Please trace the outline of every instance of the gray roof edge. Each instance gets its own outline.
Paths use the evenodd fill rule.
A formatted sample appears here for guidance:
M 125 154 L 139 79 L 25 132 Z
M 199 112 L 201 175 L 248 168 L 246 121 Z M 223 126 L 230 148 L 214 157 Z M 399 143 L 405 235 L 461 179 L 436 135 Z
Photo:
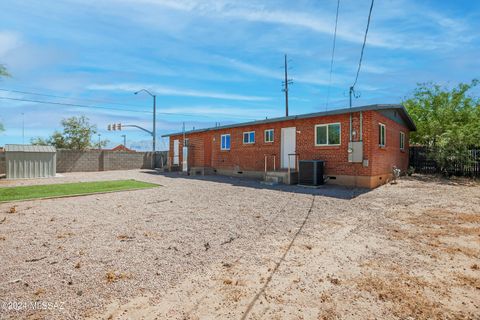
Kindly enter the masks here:
M 291 116 L 281 117 L 253 121 L 221 126 L 180 132 L 162 135 L 161 137 L 168 137 L 176 135 L 188 134 L 232 128 L 254 125 L 299 119 L 310 118 L 322 116 L 335 115 L 353 112 L 397 109 L 401 110 L 409 128 L 412 131 L 416 131 L 416 126 L 405 107 L 401 104 L 371 104 L 373 105 L 368 105 L 349 108 L 334 109 L 332 110 Z
M 56 153 L 56 148 L 53 146 L 28 145 L 18 144 L 6 144 L 4 148 L 5 152 L 39 152 L 52 153 Z

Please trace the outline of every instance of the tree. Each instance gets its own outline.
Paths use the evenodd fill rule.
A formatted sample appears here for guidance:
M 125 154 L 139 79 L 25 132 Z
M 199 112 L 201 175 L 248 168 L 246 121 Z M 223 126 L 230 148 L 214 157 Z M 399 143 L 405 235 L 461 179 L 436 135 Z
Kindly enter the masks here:
M 418 144 L 426 146 L 433 150 L 432 156 L 440 166 L 441 170 L 445 171 L 457 161 L 466 162 L 469 158 L 469 148 L 478 147 L 480 140 L 480 99 L 471 94 L 473 88 L 480 84 L 477 79 L 468 84 L 460 83 L 457 87 L 450 89 L 434 84 L 420 84 L 414 92 L 412 97 L 405 101 L 404 104 L 417 126 L 417 131 L 410 134 L 411 144 Z
M 65 149 L 84 150 L 96 146 L 104 146 L 109 142 L 106 140 L 100 140 L 100 142 L 92 143 L 92 136 L 96 134 L 97 130 L 96 126 L 89 123 L 89 119 L 84 116 L 74 117 L 61 120 L 61 123 L 63 127 L 63 132 L 55 131 L 50 137 L 46 139 L 38 137 L 31 140 L 31 143 L 37 145 L 52 145 L 59 149 Z
M 0 77 L 9 77 L 11 76 L 8 72 L 5 66 L 1 64 L 0 65 Z

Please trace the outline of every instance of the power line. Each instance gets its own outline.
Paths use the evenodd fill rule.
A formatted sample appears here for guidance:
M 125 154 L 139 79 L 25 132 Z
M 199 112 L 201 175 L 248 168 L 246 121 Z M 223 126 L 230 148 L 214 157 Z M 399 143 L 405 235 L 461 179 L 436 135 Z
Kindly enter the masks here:
M 356 75 L 355 80 L 351 88 L 353 90 L 358 80 L 359 74 L 361 68 L 366 41 L 370 23 L 372 11 L 373 10 L 374 0 L 372 0 L 369 12 L 366 29 L 365 33 L 360 57 L 357 71 Z
M 104 100 L 95 99 L 79 98 L 75 98 L 56 95 L 31 92 L 18 90 L 4 89 L 0 88 L 0 91 L 16 93 L 24 94 L 29 95 L 33 95 L 47 97 L 48 97 L 71 100 L 83 101 L 96 102 L 110 104 L 122 106 L 135 107 L 140 107 L 137 105 L 128 104 L 116 102 Z
M 45 101 L 29 99 L 18 98 L 4 97 L 0 97 L 0 99 L 12 100 L 17 101 L 28 102 L 46 104 L 58 105 L 74 107 L 86 108 L 101 109 L 132 112 L 145 113 L 152 113 L 151 111 L 147 111 L 135 110 L 127 109 L 115 108 L 96 106 L 92 106 L 77 104 L 58 102 L 49 101 Z
M 340 0 L 337 0 L 336 17 L 335 22 L 334 35 L 333 40 L 332 51 L 330 67 L 329 81 L 327 89 L 327 96 L 326 105 L 325 109 L 328 110 L 329 101 L 331 85 L 333 68 L 334 56 L 336 44 L 336 38 L 338 22 L 339 10 Z
M 69 103 L 49 101 L 36 100 L 32 99 L 16 98 L 6 97 L 0 97 L 0 99 L 18 101 L 35 103 L 56 105 L 72 107 L 86 108 L 95 109 L 100 109 L 120 111 L 129 112 L 144 113 L 151 114 L 153 111 L 139 110 L 126 109 L 118 108 L 87 105 Z M 214 116 L 203 115 L 199 114 L 175 113 L 157 112 L 157 114 L 169 116 L 179 116 L 196 117 L 213 118 Z M 252 118 L 238 117 L 227 115 L 222 114 L 221 116 L 219 113 L 219 116 L 227 118 L 235 119 L 252 120 L 256 120 Z

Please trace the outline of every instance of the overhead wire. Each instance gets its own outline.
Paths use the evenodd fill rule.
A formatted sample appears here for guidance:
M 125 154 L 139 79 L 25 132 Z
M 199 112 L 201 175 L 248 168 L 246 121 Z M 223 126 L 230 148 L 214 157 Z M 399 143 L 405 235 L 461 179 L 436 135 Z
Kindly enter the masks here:
M 76 98 L 63 96 L 48 94 L 40 93 L 25 91 L 9 89 L 6 89 L 0 88 L 0 91 L 16 93 L 24 94 L 29 95 L 33 95 L 47 97 L 62 99 L 71 100 L 84 101 L 102 103 L 114 105 L 124 106 L 131 107 L 138 107 L 140 106 L 136 105 L 121 103 L 112 101 L 95 99 L 81 98 Z
M 371 5 L 369 11 L 369 12 L 366 29 L 364 36 L 361 52 L 361 53 L 355 79 L 352 86 L 350 87 L 353 89 L 357 83 L 361 67 L 366 43 L 367 36 L 369 29 L 370 22 L 371 20 L 371 16 L 374 4 L 374 0 L 371 1 Z
M 328 110 L 331 86 L 333 69 L 334 59 L 335 50 L 336 46 L 336 38 L 338 22 L 339 10 L 340 0 L 337 0 L 336 16 L 335 20 L 335 24 L 333 40 L 332 50 L 330 66 L 329 80 L 327 90 L 327 96 L 325 109 Z
M 56 105 L 72 107 L 84 108 L 99 109 L 119 111 L 152 114 L 152 111 L 132 109 L 108 107 L 73 103 L 50 101 L 46 101 L 34 99 L 21 98 L 5 97 L 0 96 L 0 99 L 7 100 L 27 102 L 35 103 Z M 4 89 L 0 88 L 0 91 L 24 94 L 27 95 L 36 95 L 41 96 L 61 99 L 78 100 L 90 101 L 95 102 L 102 102 L 108 104 L 112 104 L 121 106 L 140 107 L 138 106 L 118 103 L 116 102 L 98 100 L 94 99 L 76 98 L 70 98 L 63 96 L 39 93 L 29 92 L 25 91 Z M 208 118 L 218 118 L 218 116 L 234 119 L 256 120 L 252 118 L 238 117 L 224 114 L 210 115 L 205 115 L 192 113 L 188 113 L 158 112 L 155 113 L 159 115 L 174 116 L 201 117 Z

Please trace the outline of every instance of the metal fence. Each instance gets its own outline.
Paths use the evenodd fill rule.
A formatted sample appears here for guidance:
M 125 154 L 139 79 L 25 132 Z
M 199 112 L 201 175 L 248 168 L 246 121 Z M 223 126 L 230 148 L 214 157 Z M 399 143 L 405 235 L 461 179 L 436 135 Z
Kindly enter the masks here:
M 410 146 L 409 165 L 415 169 L 415 172 L 431 174 L 438 173 L 442 171 L 435 158 L 435 149 L 422 146 Z M 444 171 L 450 175 L 480 177 L 480 147 L 478 147 L 469 151 L 469 155 L 465 160 L 452 162 Z

